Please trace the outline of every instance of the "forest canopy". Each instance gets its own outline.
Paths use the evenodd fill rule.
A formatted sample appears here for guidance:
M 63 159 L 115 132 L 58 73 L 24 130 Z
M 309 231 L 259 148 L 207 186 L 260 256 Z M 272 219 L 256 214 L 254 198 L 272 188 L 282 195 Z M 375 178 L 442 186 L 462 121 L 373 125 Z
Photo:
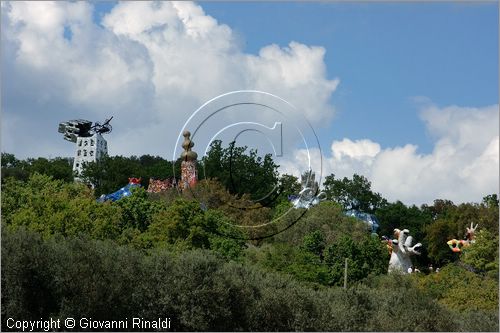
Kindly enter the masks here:
M 13 154 L 2 153 L 2 331 L 7 317 L 34 318 L 85 315 L 109 320 L 137 316 L 148 318 L 171 316 L 173 330 L 341 331 L 498 331 L 498 198 L 496 194 L 487 195 L 476 203 L 457 204 L 445 199 L 436 199 L 432 205 L 408 206 L 399 201 L 390 202 L 372 190 L 370 181 L 362 175 L 339 179 L 334 174 L 327 176 L 322 188 L 328 199 L 309 209 L 294 209 L 288 198 L 301 190 L 299 179 L 291 175 L 280 175 L 272 158 L 243 147 L 223 147 L 215 141 L 208 154 L 198 162 L 198 175 L 204 175 L 193 189 L 184 192 L 173 188 L 159 194 L 145 191 L 150 180 L 180 176 L 180 161 L 169 161 L 157 156 L 107 156 L 84 167 L 83 178 L 95 188 L 74 180 L 71 160 L 66 158 L 18 160 Z M 413 257 L 413 263 L 422 273 L 407 275 L 387 275 L 389 253 L 380 236 L 392 237 L 394 228 L 406 228 L 423 246 L 422 255 Z M 99 203 L 96 198 L 126 185 L 129 177 L 142 178 L 142 188 L 132 189 L 132 195 L 113 202 Z M 380 227 L 377 235 L 371 234 L 364 222 L 344 214 L 355 199 L 360 210 L 377 216 Z M 452 238 L 463 239 L 470 222 L 479 225 L 475 242 L 458 254 L 451 251 L 446 242 Z M 256 200 L 274 189 L 275 193 L 264 200 Z M 239 171 L 230 175 L 229 164 Z M 345 275 L 348 288 L 343 289 Z

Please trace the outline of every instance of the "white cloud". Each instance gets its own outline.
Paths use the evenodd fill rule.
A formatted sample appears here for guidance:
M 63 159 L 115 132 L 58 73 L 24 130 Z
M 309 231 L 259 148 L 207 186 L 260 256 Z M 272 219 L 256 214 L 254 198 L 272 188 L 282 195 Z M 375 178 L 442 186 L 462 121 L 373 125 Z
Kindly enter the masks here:
M 124 2 L 117 5 L 104 17 L 101 25 L 93 21 L 93 4 L 85 2 L 2 2 L 1 56 L 2 66 L 2 151 L 12 152 L 22 158 L 29 156 L 69 156 L 73 154 L 73 146 L 63 140 L 56 130 L 58 122 L 70 119 L 82 118 L 97 121 L 113 115 L 114 132 L 108 136 L 110 153 L 127 155 L 157 154 L 170 158 L 179 130 L 192 112 L 209 99 L 228 91 L 244 89 L 263 90 L 277 95 L 294 104 L 314 125 L 329 123 L 335 111 L 330 102 L 340 80 L 327 78 L 324 48 L 291 41 L 288 46 L 264 45 L 256 55 L 245 53 L 241 47 L 241 42 L 230 27 L 205 14 L 201 6 L 188 2 Z M 332 143 L 330 157 L 321 159 L 319 151 L 313 149 L 310 153 L 313 170 L 323 165 L 323 175 L 333 173 L 341 177 L 359 173 L 371 179 L 374 188 L 390 200 L 402 200 L 408 203 L 430 202 L 436 198 L 446 198 L 456 201 L 478 201 L 485 194 L 498 192 L 499 168 L 498 145 L 498 106 L 471 108 L 455 106 L 439 108 L 431 104 L 421 112 L 421 117 L 436 144 L 432 153 L 422 154 L 410 143 L 402 147 L 383 147 L 368 139 L 352 141 L 346 138 Z M 291 160 L 280 162 L 282 170 L 299 172 L 307 168 L 308 154 L 298 149 Z
M 479 202 L 485 195 L 499 192 L 499 105 L 480 108 L 469 108 L 454 106 L 442 108 L 432 105 L 421 110 L 421 117 L 430 133 L 436 140 L 432 154 L 419 154 L 417 146 L 410 144 L 400 147 L 390 147 L 381 149 L 380 145 L 368 139 L 353 141 L 345 139 L 331 143 L 331 158 L 324 158 L 323 177 L 333 172 L 337 178 L 350 177 L 355 173 L 361 174 L 371 180 L 373 190 L 379 192 L 390 201 L 400 200 L 409 204 L 431 203 L 435 198 L 449 199 L 456 202 Z M 306 151 L 296 151 L 295 160 L 283 164 L 283 171 L 298 174 L 300 170 L 306 169 Z
M 346 138 L 341 141 L 335 141 L 332 143 L 331 148 L 333 155 L 337 160 L 341 160 L 344 158 L 349 158 L 357 160 L 364 160 L 368 158 L 376 156 L 380 151 L 380 145 L 369 140 L 357 140 L 354 142 Z
M 55 132 L 58 122 L 70 119 L 81 118 L 97 121 L 113 115 L 114 132 L 108 138 L 111 154 L 136 155 L 149 153 L 170 157 L 179 131 L 191 113 L 208 100 L 225 92 L 243 89 L 262 90 L 279 95 L 301 109 L 310 121 L 318 123 L 330 120 L 334 110 L 329 101 L 338 84 L 338 79 L 328 79 L 324 61 L 325 49 L 292 41 L 285 47 L 274 45 L 263 46 L 258 55 L 247 54 L 240 47 L 241 43 L 230 27 L 205 14 L 200 6 L 190 2 L 125 2 L 117 4 L 103 19 L 102 26 L 93 21 L 93 5 L 86 2 L 8 2 L 2 9 L 2 69 L 3 92 L 2 107 L 5 115 L 32 129 L 29 133 L 18 131 L 2 131 L 3 151 L 14 152 L 18 157 L 72 155 L 74 149 Z M 42 147 L 35 144 L 42 138 L 51 142 Z

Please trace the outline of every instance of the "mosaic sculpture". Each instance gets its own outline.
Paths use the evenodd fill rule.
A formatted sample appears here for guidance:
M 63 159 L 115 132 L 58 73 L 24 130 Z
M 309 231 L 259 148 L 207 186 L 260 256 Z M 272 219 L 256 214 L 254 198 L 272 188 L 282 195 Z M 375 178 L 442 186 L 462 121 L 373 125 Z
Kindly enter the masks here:
M 294 208 L 305 208 L 307 209 L 318 204 L 326 199 L 326 194 L 323 192 L 321 192 L 316 196 L 314 192 L 311 188 L 303 188 L 299 194 L 299 195 L 294 197 L 291 201 L 293 205 Z
M 326 200 L 326 193 L 322 192 L 318 193 L 319 189 L 318 182 L 315 181 L 315 173 L 310 170 L 301 175 L 301 183 L 302 189 L 298 195 L 294 195 L 289 197 L 289 201 L 290 200 L 294 208 L 303 208 L 307 209 L 318 204 L 322 201 Z
M 158 193 L 166 191 L 169 189 L 177 187 L 176 186 L 176 182 L 175 178 L 173 178 L 162 180 L 156 180 L 152 178 L 150 178 L 148 187 L 147 192 L 152 193 Z
M 369 228 L 372 233 L 376 233 L 379 227 L 378 219 L 375 215 L 367 213 L 365 213 L 355 209 L 351 209 L 343 213 L 347 216 L 353 217 L 358 219 L 364 222 Z
M 419 248 L 421 248 L 423 244 L 419 243 L 412 246 L 413 241 L 413 237 L 409 235 L 409 229 L 398 230 L 400 229 L 394 229 L 394 237 L 396 238 L 391 241 L 391 255 L 388 269 L 389 273 L 397 271 L 406 274 L 412 266 L 411 257 L 413 255 L 420 255 Z
M 456 253 L 461 253 L 462 249 L 467 247 L 471 244 L 475 243 L 475 232 L 478 226 L 478 224 L 477 223 L 474 227 L 473 223 L 471 223 L 470 228 L 466 226 L 466 233 L 465 238 L 464 240 L 460 240 L 454 239 L 448 241 L 447 243 L 452 251 Z
M 137 187 L 141 187 L 141 178 L 129 178 L 129 183 L 125 186 L 121 188 L 117 191 L 106 195 L 104 194 L 96 200 L 99 202 L 112 201 L 116 201 L 124 197 L 126 197 L 132 195 L 132 188 Z
M 182 158 L 181 167 L 181 189 L 186 189 L 192 187 L 196 184 L 197 180 L 196 163 L 197 157 L 197 153 L 191 150 L 194 145 L 190 138 L 191 133 L 188 131 L 184 131 L 183 135 L 185 139 L 182 145 L 184 150 L 181 154 L 181 160 Z
M 393 248 L 392 239 L 390 239 L 386 236 L 382 236 L 382 242 L 385 244 L 387 249 L 389 253 L 390 256 L 392 253 Z

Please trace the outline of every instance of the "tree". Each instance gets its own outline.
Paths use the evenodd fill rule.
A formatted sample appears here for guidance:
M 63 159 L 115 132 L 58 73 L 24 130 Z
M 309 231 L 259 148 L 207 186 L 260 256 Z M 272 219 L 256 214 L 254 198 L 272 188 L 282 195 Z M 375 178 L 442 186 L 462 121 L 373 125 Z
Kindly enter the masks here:
M 278 195 L 275 201 L 275 206 L 280 203 L 284 201 L 289 201 L 289 195 L 297 195 L 301 190 L 301 185 L 297 177 L 288 174 L 284 174 L 279 177 Z
M 162 210 L 166 210 L 166 205 L 161 201 L 157 201 L 149 200 L 148 194 L 144 188 L 133 188 L 131 196 L 124 197 L 114 203 L 122 209 L 123 222 L 120 228 L 124 229 L 128 228 L 137 229 L 141 232 L 145 232 L 152 220 L 154 215 Z
M 43 239 L 40 235 L 20 228 L 13 229 L 3 226 L 1 248 L 2 317 L 1 330 L 7 331 L 6 318 L 24 318 L 30 320 L 76 316 L 104 320 L 121 320 L 134 317 L 155 320 L 167 314 L 171 319 L 172 329 L 179 331 L 436 331 L 498 331 L 498 282 L 493 279 L 484 279 L 463 269 L 451 270 L 444 268 L 441 273 L 424 276 L 381 275 L 350 285 L 348 289 L 328 288 L 309 283 L 308 278 L 325 266 L 309 262 L 306 255 L 315 256 L 290 246 L 280 253 L 289 253 L 289 248 L 297 254 L 285 273 L 269 272 L 256 265 L 225 261 L 206 250 L 190 250 L 175 254 L 163 248 L 145 252 L 107 240 L 97 241 L 84 237 L 76 237 Z M 442 291 L 437 302 L 429 297 L 429 289 Z M 421 278 L 427 280 L 422 288 L 416 288 L 415 280 Z
M 497 194 L 492 194 L 485 196 L 482 201 L 482 202 L 486 207 L 491 208 L 498 208 L 499 206 L 499 200 Z
M 441 217 L 444 217 L 449 211 L 455 207 L 454 203 L 451 200 L 435 199 L 433 205 L 429 206 L 426 204 L 422 205 L 421 208 L 423 211 L 431 215 L 432 219 L 435 220 Z
M 449 263 L 458 259 L 458 257 L 455 253 L 451 251 L 446 242 L 452 239 L 457 238 L 456 233 L 456 227 L 452 220 L 444 218 L 442 218 L 425 227 L 426 234 L 425 241 L 427 245 L 428 256 L 431 260 L 439 265 L 443 265 Z
M 68 158 L 62 158 L 58 157 L 53 159 L 40 158 L 34 159 L 28 159 L 27 161 L 29 164 L 29 171 L 31 175 L 36 172 L 50 176 L 55 179 L 59 179 L 68 182 L 72 182 L 74 178 L 72 167 L 72 159 Z
M 260 202 L 264 205 L 271 205 L 274 200 L 272 194 L 276 191 L 278 183 L 278 165 L 275 164 L 270 154 L 267 154 L 263 157 L 259 156 L 257 150 L 251 150 L 246 154 L 247 147 L 239 147 L 235 146 L 235 142 L 231 142 L 227 148 L 222 148 L 222 142 L 216 139 L 211 145 L 209 152 L 203 157 L 202 162 L 203 177 L 217 179 L 233 194 L 241 196 L 244 194 L 249 194 L 251 199 Z
M 163 179 L 175 177 L 180 179 L 180 161 L 172 162 L 158 156 L 142 155 L 138 160 L 140 167 L 139 174 L 137 175 L 143 179 L 142 183 L 144 187 L 148 186 L 150 178 L 159 179 Z M 173 166 L 175 166 L 175 170 L 174 170 Z
M 351 180 L 345 176 L 342 180 L 336 179 L 334 173 L 325 178 L 323 185 L 324 187 L 324 191 L 327 195 L 328 199 L 333 200 L 341 204 L 345 210 L 349 209 L 355 201 L 359 204 L 359 210 L 372 213 L 379 208 L 384 206 L 387 202 L 379 193 L 376 193 L 371 190 L 371 183 L 363 176 L 354 174 Z
M 292 225 L 291 227 L 273 237 L 273 241 L 285 242 L 295 246 L 301 246 L 305 236 L 318 230 L 323 234 L 326 244 L 330 244 L 334 242 L 344 235 L 348 235 L 355 240 L 359 241 L 367 235 L 367 231 L 366 224 L 361 221 L 347 216 L 343 213 L 340 205 L 330 201 L 325 201 L 309 209 L 305 212 L 301 210 L 295 209 L 290 210 L 276 222 L 281 226 L 287 226 Z M 280 207 L 282 212 L 288 209 L 290 204 Z
M 387 272 L 389 257 L 387 250 L 381 241 L 377 238 L 366 237 L 361 242 L 357 243 L 350 236 L 344 236 L 326 248 L 325 261 L 330 268 L 330 275 L 331 279 L 330 284 L 338 286 L 343 285 L 344 276 L 345 260 L 348 260 L 347 280 L 351 283 L 362 280 L 370 275 L 375 275 L 384 274 Z
M 418 288 L 423 291 L 434 299 L 452 309 L 460 311 L 463 316 L 470 311 L 478 312 L 487 311 L 498 313 L 498 279 L 485 277 L 479 274 L 476 274 L 468 270 L 461 265 L 453 263 L 441 268 L 439 273 L 424 275 L 418 275 L 416 280 Z
M 2 183 L 7 178 L 12 177 L 19 180 L 27 180 L 29 177 L 28 165 L 25 161 L 21 161 L 16 158 L 13 154 L 5 153 L 1 153 L 1 171 Z
M 474 243 L 463 249 L 462 261 L 467 264 L 470 265 L 477 270 L 484 272 L 488 272 L 497 279 L 498 278 L 499 262 L 499 256 L 498 247 L 499 239 L 498 234 L 494 235 L 484 228 L 478 232 Z
M 433 206 L 422 206 L 422 210 L 424 214 L 432 216 L 433 222 L 429 224 L 424 228 L 425 235 L 424 247 L 427 248 L 429 257 L 440 264 L 444 264 L 458 259 L 458 255 L 452 252 L 446 244 L 450 239 L 464 239 L 467 227 L 469 227 L 471 223 L 479 225 L 479 230 L 487 230 L 494 234 L 498 234 L 498 209 L 493 205 L 488 206 L 484 204 L 463 203 L 457 206 L 448 200 L 435 200 Z
M 379 208 L 377 211 L 377 216 L 380 226 L 379 234 L 388 236 L 389 238 L 393 238 L 393 231 L 396 227 L 401 230 L 408 229 L 417 241 L 422 241 L 425 236 L 425 227 L 433 222 L 430 213 L 421 210 L 414 205 L 409 207 L 405 205 L 400 201 L 393 203 L 389 203 L 383 207 Z
M 60 180 L 55 180 L 48 176 L 35 173 L 26 182 L 18 181 L 11 178 L 6 181 L 2 189 L 2 221 L 15 228 L 22 227 L 39 232 L 45 237 L 51 237 L 55 235 L 69 236 L 81 234 L 86 234 L 98 239 L 116 239 L 121 232 L 120 227 L 122 217 L 121 210 L 117 205 L 103 204 L 97 203 L 91 192 L 85 185 L 78 183 L 67 183 Z
M 309 251 L 303 246 L 297 247 L 284 243 L 275 243 L 273 244 L 266 244 L 261 247 L 249 249 L 246 254 L 246 262 L 258 265 L 268 271 L 289 274 L 299 281 L 303 281 L 328 286 L 330 281 L 328 267 L 321 259 L 318 255 Z
M 304 236 L 303 246 L 306 250 L 322 258 L 323 252 L 325 248 L 325 239 L 323 234 L 320 230 L 316 230 Z
M 202 226 L 204 226 L 203 212 L 198 202 L 192 201 L 187 201 L 179 198 L 170 205 L 167 210 L 161 211 L 154 215 L 152 223 L 149 226 L 147 231 L 151 238 L 157 243 L 165 242 L 173 244 L 177 241 L 185 241 L 189 239 L 191 242 L 190 247 L 194 247 L 209 248 L 208 235 Z
M 141 178 L 141 184 L 144 188 L 148 187 L 150 178 L 159 179 L 164 179 L 173 177 L 180 178 L 180 161 L 172 162 L 166 160 L 158 156 L 144 155 L 140 157 L 134 156 L 129 157 L 119 156 L 111 156 L 104 155 L 97 161 L 84 164 L 82 173 L 80 177 L 86 182 L 94 185 L 96 196 L 111 193 L 128 184 L 128 179 L 132 177 Z M 173 168 L 174 164 L 175 170 Z
M 37 173 L 50 176 L 54 179 L 57 179 L 69 182 L 73 181 L 72 159 L 59 157 L 52 159 L 48 159 L 40 157 L 36 159 L 32 158 L 28 158 L 27 160 L 19 160 L 12 154 L 6 153 L 2 153 L 2 160 L 1 164 L 2 168 L 2 179 L 13 177 L 19 180 L 26 181 L 32 174 Z
M 103 155 L 100 159 L 95 162 L 85 163 L 80 177 L 85 182 L 94 185 L 96 198 L 102 194 L 106 194 L 114 192 L 128 183 L 130 177 L 139 177 L 140 169 L 140 165 L 137 158 L 133 156 L 129 158 L 121 156 L 115 156 L 111 157 L 107 155 Z
M 2 169 L 5 168 L 10 168 L 18 166 L 20 162 L 15 156 L 14 154 L 6 153 L 1 152 L 1 165 Z

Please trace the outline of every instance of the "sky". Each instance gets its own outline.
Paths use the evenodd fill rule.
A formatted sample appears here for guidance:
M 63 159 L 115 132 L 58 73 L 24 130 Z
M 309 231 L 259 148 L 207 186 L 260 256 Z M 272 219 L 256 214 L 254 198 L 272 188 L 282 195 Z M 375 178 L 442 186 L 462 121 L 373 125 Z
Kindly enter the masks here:
M 193 138 L 199 155 L 203 154 L 211 139 L 223 128 L 257 122 L 266 126 L 241 134 L 238 142 L 265 153 L 274 152 L 262 134 L 270 134 L 276 140 L 277 127 L 270 129 L 276 122 L 282 123 L 282 156 L 275 156 L 282 172 L 298 175 L 310 167 L 320 176 L 352 177 L 353 173 L 363 174 L 372 182 L 372 188 L 390 201 L 400 200 L 407 204 L 431 203 L 435 199 L 449 199 L 455 202 L 480 202 L 483 196 L 499 192 L 498 3 L 431 3 L 245 2 L 241 3 L 225 2 L 97 2 L 2 2 L 1 12 L 2 110 L 1 138 L 2 152 L 14 153 L 18 158 L 72 156 L 75 148 L 56 131 L 59 122 L 79 118 L 100 121 L 113 116 L 113 132 L 106 136 L 110 155 L 158 155 L 170 159 L 179 153 L 179 135 L 183 129 L 200 129 Z M 217 107 L 247 99 L 274 107 L 238 106 L 217 113 Z M 268 94 L 240 95 L 219 95 L 239 90 L 258 90 Z M 226 139 L 235 134 L 227 132 L 217 138 Z M 197 117 L 189 118 L 198 109 Z

